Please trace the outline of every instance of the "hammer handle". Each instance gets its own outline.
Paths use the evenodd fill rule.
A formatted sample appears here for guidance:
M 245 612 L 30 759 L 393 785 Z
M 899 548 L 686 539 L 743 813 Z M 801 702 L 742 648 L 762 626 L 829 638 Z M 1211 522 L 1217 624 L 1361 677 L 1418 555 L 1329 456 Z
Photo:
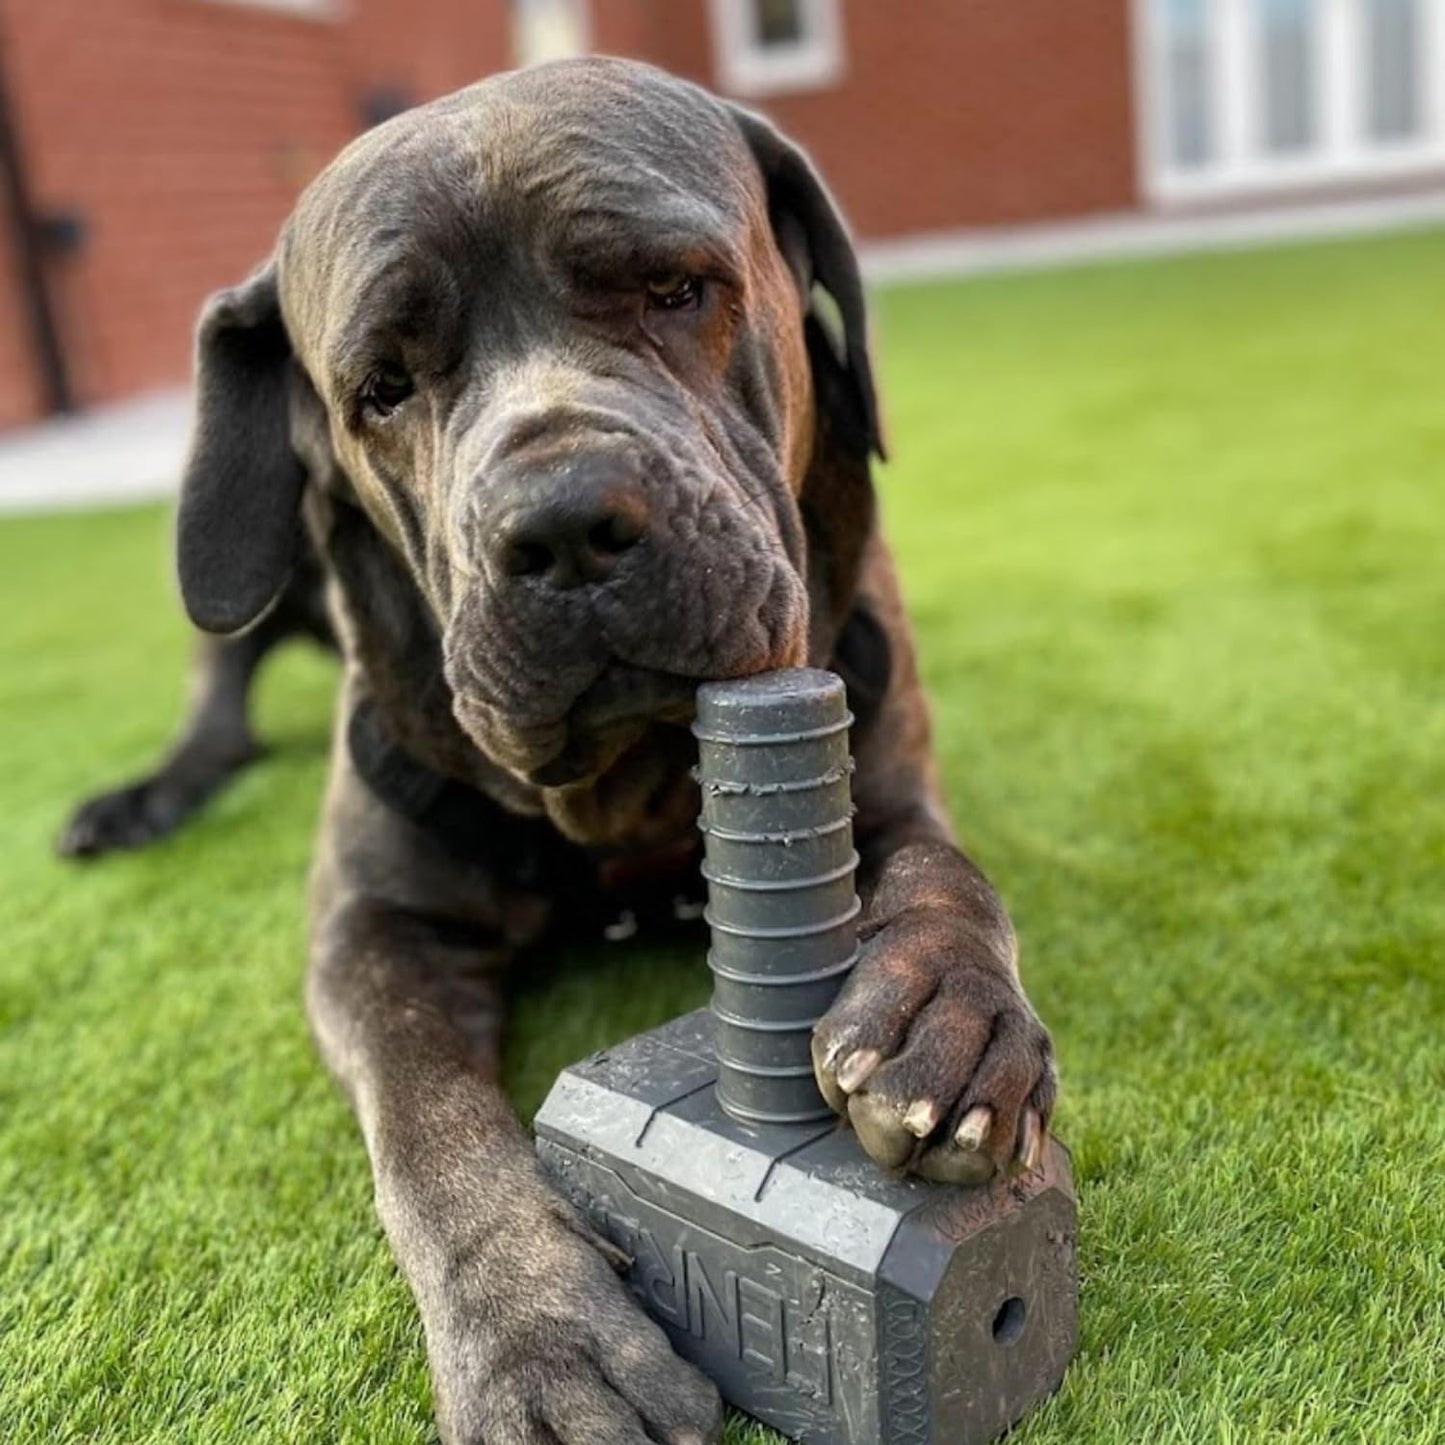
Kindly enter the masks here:
M 708 908 L 719 1101 L 730 1115 L 751 1124 L 804 1124 L 832 1117 L 813 1079 L 811 1031 L 836 996 L 856 958 L 859 902 L 856 894 L 848 733 L 852 720 L 841 678 L 820 669 L 789 669 L 732 682 L 705 684 L 699 691 L 695 732 L 698 742 Z

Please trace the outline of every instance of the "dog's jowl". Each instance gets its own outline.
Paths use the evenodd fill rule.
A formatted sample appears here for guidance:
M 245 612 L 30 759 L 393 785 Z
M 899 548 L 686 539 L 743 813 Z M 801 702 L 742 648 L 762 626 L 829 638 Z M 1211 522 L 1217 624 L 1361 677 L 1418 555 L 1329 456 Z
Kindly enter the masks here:
M 857 824 L 866 915 L 860 964 L 814 1038 L 818 1083 L 878 1162 L 940 1179 L 971 1177 L 982 1152 L 1001 1170 L 1036 1161 L 1055 1095 L 1050 1043 L 1018 983 L 1014 935 L 997 895 L 955 844 L 936 787 L 927 715 L 889 553 L 876 521 L 869 463 L 882 450 L 857 264 L 837 211 L 805 157 L 763 120 L 643 65 L 588 59 L 504 75 L 394 119 L 357 140 L 304 193 L 266 265 L 209 304 L 199 330 L 198 416 L 177 531 L 183 599 L 226 668 L 199 736 L 242 713 L 251 666 L 287 617 L 324 632 L 295 594 L 322 576 L 345 667 L 315 882 L 308 1008 L 322 1054 L 353 1102 L 371 1159 L 379 1217 L 422 1312 L 443 1440 L 518 1445 L 713 1441 L 721 1430 L 717 1395 L 630 1301 L 608 1247 L 547 1188 L 497 1080 L 510 966 L 563 924 L 606 913 L 609 887 L 690 866 L 697 808 L 689 721 L 698 682 L 808 663 L 840 671 L 854 696 Z M 242 759 L 244 732 L 227 747 L 193 749 L 191 788 L 161 823 L 167 827 Z M 123 842 L 149 834 L 113 801 Z

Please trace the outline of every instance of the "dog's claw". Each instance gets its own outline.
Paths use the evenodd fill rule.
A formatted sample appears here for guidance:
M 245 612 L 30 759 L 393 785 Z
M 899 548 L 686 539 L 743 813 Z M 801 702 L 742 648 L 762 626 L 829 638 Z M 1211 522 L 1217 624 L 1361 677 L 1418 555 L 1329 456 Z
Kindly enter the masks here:
M 837 1081 L 840 1088 L 845 1094 L 852 1094 L 862 1087 L 881 1061 L 881 1055 L 877 1049 L 859 1049 L 852 1052 L 843 1062 L 837 1072 Z
M 940 1112 L 938 1106 L 931 1100 L 921 1099 L 914 1101 L 905 1114 L 903 1121 L 904 1127 L 917 1138 L 925 1138 L 932 1133 L 938 1122 Z
M 977 1106 L 966 1114 L 955 1133 L 954 1139 L 959 1148 L 966 1152 L 976 1152 L 980 1150 L 988 1133 L 992 1120 L 992 1110 L 987 1106 Z
M 1025 1113 L 1021 1131 L 1021 1138 L 1018 1154 L 1019 1161 L 1025 1171 L 1035 1172 L 1041 1165 L 1044 1139 L 1041 1121 L 1036 1110 L 1028 1109 Z

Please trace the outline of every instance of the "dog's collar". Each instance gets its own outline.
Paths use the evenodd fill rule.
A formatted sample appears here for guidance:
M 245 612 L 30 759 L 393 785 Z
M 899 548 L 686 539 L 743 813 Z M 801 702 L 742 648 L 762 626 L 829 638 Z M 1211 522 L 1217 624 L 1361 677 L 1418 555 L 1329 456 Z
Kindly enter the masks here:
M 488 867 L 501 881 L 532 889 L 554 887 L 579 871 L 576 853 L 545 819 L 514 814 L 476 788 L 433 771 L 388 736 L 373 700 L 365 697 L 355 705 L 347 726 L 348 751 L 358 776 L 378 800 L 407 819 L 459 859 Z
M 496 879 L 517 887 L 566 899 L 566 914 L 560 925 L 573 937 L 619 941 L 632 937 L 644 922 L 651 930 L 661 923 L 689 923 L 700 915 L 695 834 L 678 846 L 642 856 L 601 856 L 569 844 L 545 818 L 515 815 L 475 788 L 433 771 L 387 735 L 373 700 L 366 698 L 355 705 L 347 725 L 347 745 L 355 770 L 370 792 L 385 806 L 409 820 L 454 857 L 486 868 Z

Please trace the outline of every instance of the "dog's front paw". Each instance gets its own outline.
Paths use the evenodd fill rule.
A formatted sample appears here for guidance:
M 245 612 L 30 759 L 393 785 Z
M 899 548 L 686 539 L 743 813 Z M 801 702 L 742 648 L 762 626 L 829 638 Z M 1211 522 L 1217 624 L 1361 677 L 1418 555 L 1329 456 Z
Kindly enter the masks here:
M 117 850 L 141 847 L 171 831 L 180 820 L 181 813 L 150 779 L 87 799 L 78 806 L 57 840 L 57 852 L 66 857 L 89 858 Z
M 815 1074 L 831 1106 L 847 1115 L 867 1153 L 887 1168 L 910 1166 L 925 1177 L 949 1183 L 982 1183 L 1002 1169 L 1038 1166 L 1057 1088 L 1051 1042 L 1012 971 L 985 945 L 967 917 L 951 906 L 934 902 L 907 908 L 883 922 L 864 942 L 860 960 L 838 1000 L 814 1031 Z
M 662 1330 L 642 1313 L 603 1254 L 579 1233 L 579 1223 L 559 1201 L 518 1231 L 506 1230 L 460 1267 L 448 1271 L 447 1300 L 440 1320 L 427 1320 L 439 1428 L 446 1445 L 711 1445 L 721 1436 L 722 1408 L 715 1386 L 675 1354 Z

